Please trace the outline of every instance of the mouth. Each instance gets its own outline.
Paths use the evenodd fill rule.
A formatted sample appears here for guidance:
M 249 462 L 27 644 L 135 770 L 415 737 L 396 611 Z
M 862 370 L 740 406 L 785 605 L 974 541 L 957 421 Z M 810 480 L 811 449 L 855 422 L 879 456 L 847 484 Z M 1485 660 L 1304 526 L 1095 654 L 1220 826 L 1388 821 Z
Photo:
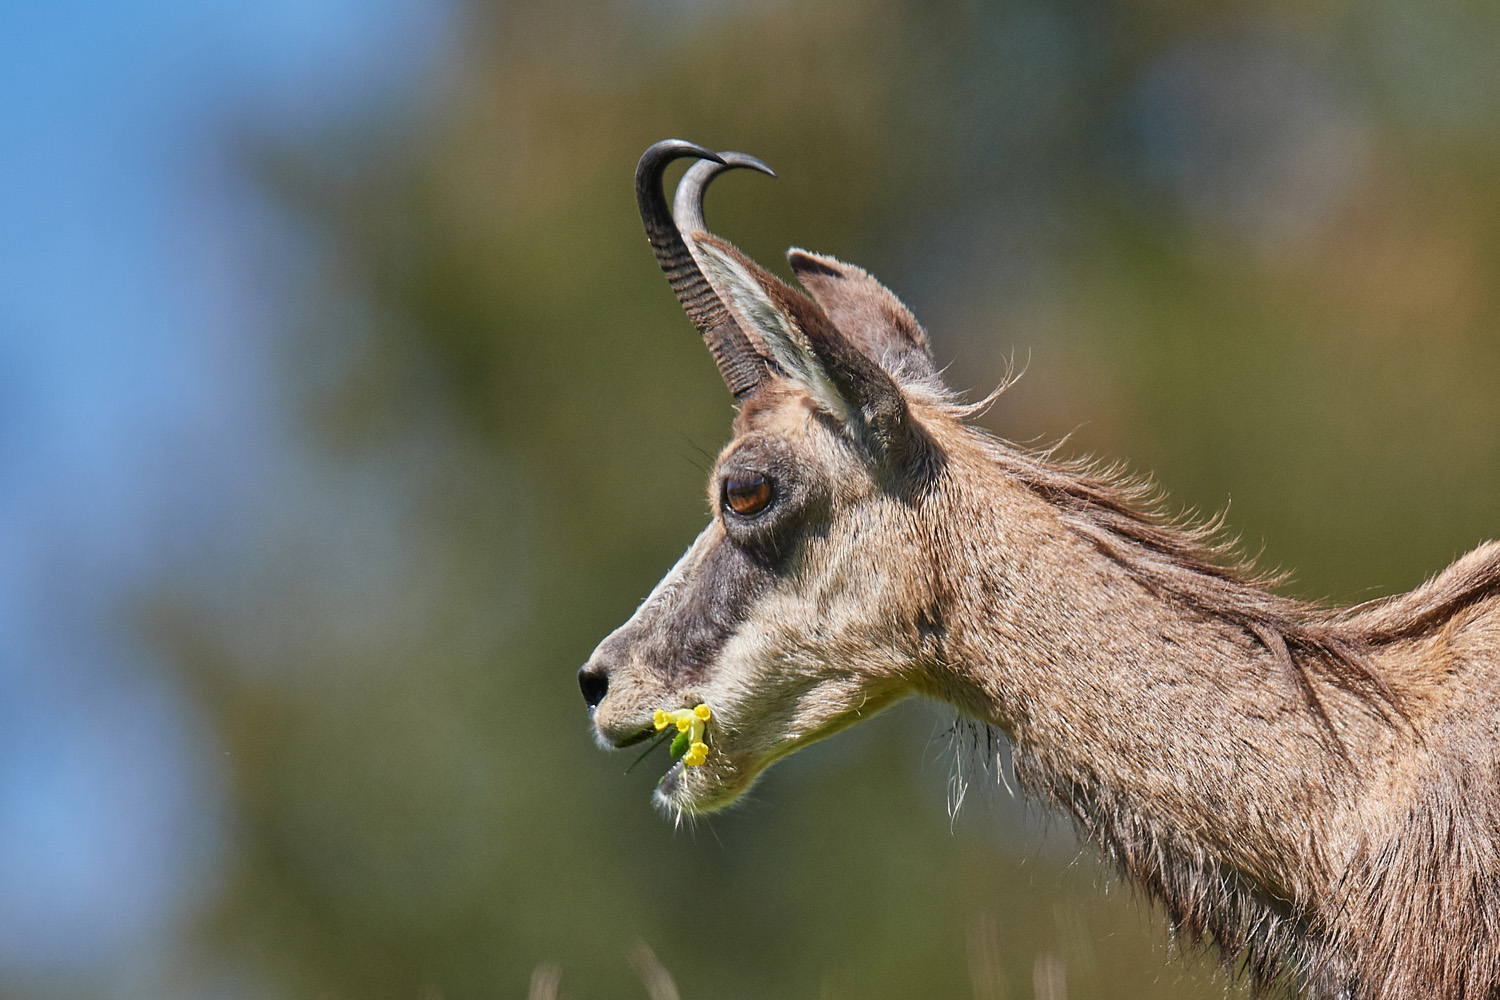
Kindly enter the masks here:
M 615 749 L 622 749 L 637 745 L 657 734 L 654 727 L 648 724 L 644 728 L 613 743 Z
M 709 733 L 713 712 L 707 705 L 700 703 L 694 707 L 655 711 L 650 722 L 637 728 L 611 734 L 600 731 L 600 742 L 615 749 L 621 749 L 645 743 L 645 748 L 626 769 L 627 774 L 637 768 L 663 744 L 668 744 L 669 761 L 665 771 L 658 780 L 653 797 L 659 806 L 670 806 L 680 809 L 693 796 L 694 786 L 702 786 L 703 782 L 690 779 L 689 771 L 701 769 L 711 754 L 709 741 L 718 744 L 720 739 Z

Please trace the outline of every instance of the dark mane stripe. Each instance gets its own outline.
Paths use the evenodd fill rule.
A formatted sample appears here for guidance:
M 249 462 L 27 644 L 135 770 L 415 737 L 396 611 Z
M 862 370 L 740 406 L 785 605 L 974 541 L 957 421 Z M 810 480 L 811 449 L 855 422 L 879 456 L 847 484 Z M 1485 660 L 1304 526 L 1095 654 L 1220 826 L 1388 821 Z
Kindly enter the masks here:
M 1056 461 L 1047 454 L 1028 453 L 995 441 L 992 450 L 1005 471 L 1061 512 L 1065 523 L 1145 586 L 1207 616 L 1234 623 L 1256 639 L 1272 655 L 1287 677 L 1299 688 L 1309 708 L 1331 732 L 1331 723 L 1318 694 L 1320 680 L 1359 698 L 1377 715 L 1396 725 L 1406 719 L 1399 699 L 1370 657 L 1371 648 L 1399 636 L 1393 631 L 1363 628 L 1318 605 L 1279 595 L 1268 589 L 1285 582 L 1286 574 L 1261 572 L 1228 542 L 1218 540 L 1219 520 L 1196 524 L 1162 514 L 1159 491 L 1112 468 L 1101 469 L 1089 463 Z M 1500 550 L 1498 546 L 1493 585 L 1500 586 Z
M 1344 610 L 1333 617 L 1348 628 L 1355 631 L 1369 644 L 1378 645 L 1425 636 L 1442 627 L 1468 607 L 1489 597 L 1500 595 L 1500 542 L 1490 542 L 1469 553 L 1410 592 L 1379 599 Z

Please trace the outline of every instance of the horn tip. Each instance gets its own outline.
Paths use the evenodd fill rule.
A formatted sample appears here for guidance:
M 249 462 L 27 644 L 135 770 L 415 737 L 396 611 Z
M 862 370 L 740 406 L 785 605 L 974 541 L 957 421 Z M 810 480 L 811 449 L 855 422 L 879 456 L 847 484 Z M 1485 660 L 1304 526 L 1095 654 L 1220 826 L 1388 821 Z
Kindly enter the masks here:
M 729 167 L 746 167 L 762 173 L 774 178 L 777 176 L 774 170 L 760 158 L 747 154 L 735 151 L 724 151 L 719 154 L 719 162 Z
M 700 145 L 685 140 L 675 139 L 665 139 L 652 144 L 643 152 L 638 165 L 638 171 L 647 169 L 659 163 L 664 164 L 674 159 L 690 156 L 720 163 L 724 162 L 719 154 Z

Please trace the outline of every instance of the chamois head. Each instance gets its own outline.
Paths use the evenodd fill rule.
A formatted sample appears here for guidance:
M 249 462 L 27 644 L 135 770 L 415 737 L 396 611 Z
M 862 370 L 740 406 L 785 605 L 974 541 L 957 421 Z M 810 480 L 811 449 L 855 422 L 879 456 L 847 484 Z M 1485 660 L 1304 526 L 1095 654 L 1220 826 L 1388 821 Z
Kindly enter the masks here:
M 704 228 L 703 190 L 718 173 L 737 166 L 772 172 L 753 157 L 672 140 L 651 146 L 636 169 L 637 197 L 647 233 L 676 294 L 705 339 L 738 406 L 733 438 L 717 458 L 708 484 L 713 520 L 627 623 L 603 640 L 579 674 L 600 744 L 618 748 L 653 735 L 653 715 L 708 704 L 714 713 L 703 763 L 674 765 L 657 789 L 657 804 L 680 812 L 712 809 L 733 801 L 770 763 L 887 705 L 909 691 L 914 668 L 930 656 L 931 575 L 924 574 L 920 502 L 943 462 L 916 413 L 941 394 L 922 328 L 895 296 L 861 269 L 796 249 L 789 253 L 792 268 L 811 297 L 796 291 Z M 662 172 L 671 159 L 696 157 L 679 184 L 671 213 L 662 192 Z

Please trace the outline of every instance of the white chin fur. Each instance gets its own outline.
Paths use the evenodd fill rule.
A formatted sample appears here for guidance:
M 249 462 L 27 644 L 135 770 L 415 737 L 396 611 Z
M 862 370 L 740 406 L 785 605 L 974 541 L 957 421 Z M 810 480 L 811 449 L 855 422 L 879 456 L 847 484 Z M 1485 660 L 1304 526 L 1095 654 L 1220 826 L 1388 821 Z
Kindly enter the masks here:
M 682 801 L 685 791 L 685 767 L 681 761 L 676 761 L 670 767 L 657 786 L 653 794 L 653 800 L 659 808 L 670 809 L 690 808 L 689 804 Z
M 653 792 L 653 803 L 663 813 L 680 821 L 682 817 L 711 812 L 730 806 L 746 792 L 764 768 L 756 767 L 748 780 L 744 780 L 745 766 L 721 764 L 721 768 L 715 769 L 712 761 L 703 766 L 688 768 L 679 761 L 671 767 Z

